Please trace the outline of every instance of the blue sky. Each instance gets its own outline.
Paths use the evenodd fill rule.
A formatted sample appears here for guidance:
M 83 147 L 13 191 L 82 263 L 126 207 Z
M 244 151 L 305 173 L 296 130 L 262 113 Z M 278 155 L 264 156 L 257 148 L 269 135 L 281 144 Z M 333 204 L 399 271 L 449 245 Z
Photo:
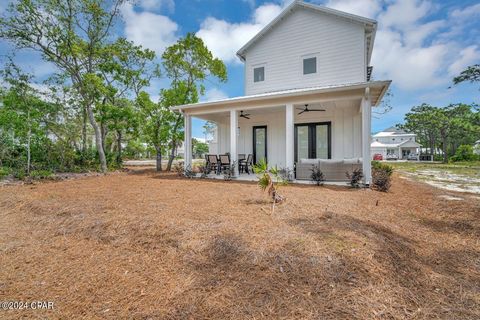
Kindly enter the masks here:
M 474 1 L 388 0 L 309 0 L 307 1 L 375 19 L 379 24 L 372 61 L 375 79 L 393 79 L 391 105 L 393 109 L 389 113 L 373 118 L 372 128 L 374 132 L 401 122 L 405 113 L 413 106 L 424 102 L 439 106 L 445 106 L 451 103 L 480 103 L 479 85 L 464 84 L 448 89 L 451 84 L 451 79 L 467 66 L 476 63 L 480 63 L 480 2 Z M 224 60 L 227 66 L 229 79 L 226 84 L 208 83 L 206 95 L 201 100 L 210 100 L 243 95 L 243 65 L 235 56 L 235 52 L 277 15 L 292 0 L 137 0 L 134 5 L 127 4 L 122 7 L 122 20 L 118 28 L 118 33 L 139 44 L 154 50 L 160 55 L 166 47 L 188 32 L 194 32 L 203 39 L 214 55 Z M 43 62 L 39 56 L 30 52 L 16 52 L 16 59 L 27 70 L 35 73 L 40 81 L 52 72 L 52 66 Z M 153 82 L 148 92 L 156 98 L 161 87 L 169 86 L 167 78 Z M 193 136 L 202 137 L 202 121 L 196 119 L 193 124 Z M 0 54 L 11 52 L 10 45 L 0 41 Z M 0 5 L 0 12 L 5 9 L 5 0 Z

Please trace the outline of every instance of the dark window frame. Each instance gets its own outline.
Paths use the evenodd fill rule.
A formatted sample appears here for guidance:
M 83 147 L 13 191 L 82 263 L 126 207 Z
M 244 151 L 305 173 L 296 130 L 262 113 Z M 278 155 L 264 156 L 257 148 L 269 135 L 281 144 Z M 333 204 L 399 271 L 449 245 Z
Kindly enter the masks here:
M 263 82 L 265 81 L 265 66 L 257 66 L 259 67 L 254 67 L 253 70 L 253 81 L 254 83 Z M 255 75 L 255 70 L 257 70 L 258 69 L 263 69 L 263 76 L 262 80 L 258 80 L 257 82 Z
M 302 62 L 303 74 L 304 75 L 318 74 L 316 73 L 318 72 L 317 57 L 315 56 L 311 56 L 313 57 L 307 57 L 303 58 Z M 312 60 L 313 58 L 315 62 L 314 67 L 315 65 L 315 71 L 313 72 L 306 73 L 305 70 L 305 64 L 306 60 Z
M 267 125 L 261 125 L 259 126 L 255 126 L 251 127 L 253 128 L 253 163 L 256 164 L 257 164 L 256 153 L 256 129 L 265 129 L 265 159 L 267 162 L 268 164 L 268 130 Z
M 326 122 L 302 123 L 294 124 L 294 160 L 296 164 L 298 161 L 298 132 L 297 128 L 300 126 L 307 126 L 309 134 L 308 139 L 308 159 L 316 159 L 316 126 L 321 125 L 327 125 L 327 132 L 328 154 L 328 159 L 331 159 L 332 140 L 331 127 L 331 120 Z

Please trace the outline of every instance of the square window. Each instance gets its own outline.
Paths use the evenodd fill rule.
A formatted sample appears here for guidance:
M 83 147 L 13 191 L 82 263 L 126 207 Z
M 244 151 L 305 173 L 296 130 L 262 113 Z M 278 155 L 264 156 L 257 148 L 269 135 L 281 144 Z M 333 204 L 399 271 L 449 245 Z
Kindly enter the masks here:
M 257 67 L 259 68 L 254 68 L 254 82 L 259 82 L 264 81 L 265 77 L 265 68 L 263 67 Z
M 303 73 L 304 75 L 308 74 L 312 74 L 317 72 L 317 68 L 316 57 L 311 57 L 313 58 L 309 58 L 303 59 Z

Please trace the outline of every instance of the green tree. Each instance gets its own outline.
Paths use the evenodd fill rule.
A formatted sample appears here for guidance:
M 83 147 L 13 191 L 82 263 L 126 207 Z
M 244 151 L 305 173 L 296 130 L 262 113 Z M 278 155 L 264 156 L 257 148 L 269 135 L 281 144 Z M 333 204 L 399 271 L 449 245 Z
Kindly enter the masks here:
M 10 132 L 14 138 L 12 145 L 19 144 L 25 148 L 26 157 L 25 166 L 26 173 L 30 174 L 32 163 L 32 139 L 36 136 L 46 136 L 45 123 L 45 117 L 55 109 L 53 105 L 42 100 L 38 91 L 31 86 L 32 76 L 27 74 L 22 73 L 20 69 L 13 64 L 9 64 L 3 71 L 2 74 L 8 86 L 2 90 L 0 113 L 0 127 L 2 131 Z
M 153 59 L 153 52 L 144 51 L 122 38 L 118 39 L 112 37 L 115 31 L 115 23 L 119 13 L 119 8 L 126 0 L 113 0 L 109 1 L 95 0 L 19 0 L 10 5 L 7 15 L 0 18 L 0 37 L 9 40 L 19 49 L 27 48 L 40 52 L 45 60 L 54 64 L 58 70 L 58 79 L 63 79 L 71 85 L 82 107 L 85 119 L 88 118 L 95 134 L 96 145 L 102 171 L 106 172 L 107 166 L 104 145 L 101 128 L 97 121 L 96 114 L 106 102 L 116 105 L 111 97 L 118 97 L 122 91 L 113 82 L 121 83 L 124 89 L 139 92 L 139 87 L 145 84 L 145 79 L 138 79 L 143 71 L 143 62 Z M 136 64 L 138 68 L 129 68 Z
M 216 128 L 216 124 L 214 122 L 210 121 L 206 121 L 204 125 L 203 126 L 203 132 L 205 137 L 205 141 L 207 141 L 207 142 L 212 139 L 213 139 L 215 132 Z
M 412 132 L 416 134 L 419 143 L 424 146 L 428 146 L 431 156 L 436 152 L 436 145 L 439 135 L 438 127 L 436 122 L 435 113 L 437 108 L 425 103 L 419 106 L 414 106 L 405 116 L 405 120 L 404 124 L 398 126 L 408 132 Z
M 176 115 L 167 107 L 162 104 L 151 101 L 150 96 L 145 92 L 140 92 L 137 98 L 136 103 L 139 110 L 142 123 L 142 133 L 149 143 L 155 148 L 156 154 L 156 171 L 162 171 L 162 154 L 168 146 L 171 124 L 176 119 Z
M 209 148 L 208 144 L 197 140 L 198 139 L 192 138 L 192 144 L 193 154 L 195 158 L 200 158 L 207 153 L 208 153 L 209 149 Z
M 108 129 L 115 133 L 116 149 L 117 152 L 116 161 L 117 166 L 121 166 L 122 162 L 122 142 L 127 134 L 133 135 L 136 132 L 139 125 L 139 120 L 132 103 L 130 100 L 124 98 L 116 100 L 116 105 L 110 104 L 105 105 L 106 108 L 105 113 L 105 117 L 107 120 Z
M 405 122 L 400 127 L 416 134 L 421 145 L 429 146 L 431 154 L 438 149 L 442 150 L 443 161 L 447 163 L 449 156 L 456 154 L 457 148 L 461 145 L 470 145 L 474 143 L 480 134 L 480 116 L 478 106 L 474 105 L 458 104 L 453 104 L 442 108 L 433 106 L 426 104 L 413 107 L 410 112 L 405 115 Z
M 469 82 L 473 83 L 480 82 L 480 64 L 476 64 L 468 67 L 457 76 L 453 78 L 453 83 L 456 85 L 460 83 L 468 81 Z
M 198 102 L 199 96 L 204 94 L 205 90 L 204 82 L 210 78 L 215 78 L 222 82 L 227 80 L 226 65 L 219 59 L 214 57 L 200 38 L 196 37 L 193 33 L 189 33 L 173 45 L 167 48 L 162 56 L 164 69 L 171 82 L 170 88 L 161 90 L 161 102 L 163 106 L 168 107 L 193 103 Z M 177 113 L 170 127 L 170 141 L 169 146 L 170 152 L 167 170 L 170 170 L 175 156 L 175 151 L 179 142 L 183 137 L 183 114 Z

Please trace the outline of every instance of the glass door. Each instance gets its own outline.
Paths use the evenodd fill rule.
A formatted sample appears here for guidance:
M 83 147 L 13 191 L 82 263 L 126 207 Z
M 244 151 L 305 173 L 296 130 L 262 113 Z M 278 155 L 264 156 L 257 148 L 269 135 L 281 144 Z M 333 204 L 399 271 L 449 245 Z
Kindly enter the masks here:
M 295 161 L 297 162 L 301 159 L 331 159 L 331 122 L 325 122 L 323 123 L 315 123 L 299 124 L 295 125 Z
M 296 159 L 306 159 L 310 158 L 309 155 L 309 146 L 310 134 L 309 126 L 307 125 L 299 125 L 296 129 L 297 140 L 296 147 L 297 145 Z
M 256 164 L 262 160 L 260 159 L 265 159 L 266 162 L 267 160 L 267 126 L 254 126 L 253 129 L 253 160 L 255 164 Z

